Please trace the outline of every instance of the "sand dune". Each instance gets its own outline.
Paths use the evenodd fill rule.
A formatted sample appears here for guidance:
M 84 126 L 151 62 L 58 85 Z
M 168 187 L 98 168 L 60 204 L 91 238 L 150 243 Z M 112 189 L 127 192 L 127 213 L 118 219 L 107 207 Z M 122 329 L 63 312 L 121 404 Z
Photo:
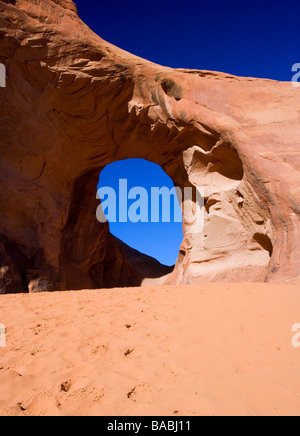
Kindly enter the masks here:
M 0 415 L 6 415 L 246 415 L 300 415 L 300 348 L 292 348 L 292 325 L 300 321 L 300 299 L 299 286 L 250 284 L 211 284 L 173 287 L 102 290 L 28 295 L 6 295 L 0 297 L 0 322 L 7 327 L 7 348 L 0 348 Z

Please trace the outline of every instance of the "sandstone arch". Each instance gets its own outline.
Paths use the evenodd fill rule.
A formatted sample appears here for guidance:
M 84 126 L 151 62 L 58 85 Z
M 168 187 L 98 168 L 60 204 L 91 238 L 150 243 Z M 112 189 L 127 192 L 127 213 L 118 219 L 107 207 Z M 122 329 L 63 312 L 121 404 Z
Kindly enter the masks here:
M 7 66 L 7 88 L 0 90 L 0 189 L 1 201 L 0 224 L 0 292 L 18 292 L 65 289 L 76 287 L 123 286 L 137 284 L 136 274 L 105 227 L 95 221 L 97 176 L 104 165 L 126 158 L 144 158 L 160 165 L 179 187 L 200 183 L 206 187 L 206 222 L 203 235 L 186 235 L 173 273 L 168 279 L 168 283 L 217 280 L 238 281 L 299 280 L 299 217 L 300 213 L 299 142 L 300 133 L 299 112 L 299 91 L 290 84 L 258 79 L 242 78 L 214 72 L 181 70 L 161 67 L 131 55 L 105 42 L 84 25 L 78 17 L 74 3 L 70 0 L 0 1 L 0 62 Z

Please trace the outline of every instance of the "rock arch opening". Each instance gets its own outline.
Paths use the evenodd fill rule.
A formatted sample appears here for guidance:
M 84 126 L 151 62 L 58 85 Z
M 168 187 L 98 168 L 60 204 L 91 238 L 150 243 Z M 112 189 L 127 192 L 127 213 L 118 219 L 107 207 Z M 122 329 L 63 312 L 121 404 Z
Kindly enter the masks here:
M 93 170 L 78 179 L 75 184 L 68 219 L 63 232 L 61 247 L 60 272 L 61 289 L 82 289 L 122 287 L 161 284 L 173 272 L 183 238 L 181 206 L 177 198 L 173 181 L 160 166 L 144 159 L 126 159 L 108 164 L 100 170 Z M 110 221 L 112 211 L 106 206 L 107 196 L 100 201 L 100 189 L 114 190 L 115 210 L 116 220 Z M 120 182 L 126 183 L 126 219 L 120 220 L 120 200 L 125 193 L 120 191 Z M 145 205 L 139 193 L 141 189 L 148 194 L 147 203 L 143 213 L 142 209 Z M 170 220 L 164 220 L 165 207 L 163 200 L 167 201 L 169 206 Z M 158 203 L 153 203 L 152 189 L 159 190 Z M 106 219 L 96 219 L 98 211 Z M 131 208 L 134 208 L 134 217 L 130 216 Z M 153 221 L 154 215 L 160 219 Z
M 160 276 L 171 271 L 174 267 L 178 257 L 179 249 L 183 239 L 181 205 L 178 200 L 173 182 L 160 166 L 143 159 L 126 159 L 121 161 L 117 161 L 107 166 L 101 171 L 98 188 L 98 193 L 102 201 L 100 214 L 104 208 L 104 215 L 109 224 L 110 232 L 115 236 L 124 255 L 128 258 L 128 256 L 140 266 L 150 267 L 150 277 Z
M 45 21 L 40 28 L 42 7 L 34 8 L 31 2 L 22 2 L 22 9 L 3 6 L 6 39 L 3 47 L 4 61 L 9 74 L 0 109 L 5 122 L 1 127 L 2 146 L 0 187 L 1 195 L 0 238 L 0 293 L 112 287 L 117 286 L 139 286 L 142 280 L 120 249 L 107 224 L 100 225 L 94 216 L 100 201 L 95 196 L 101 169 L 117 161 L 134 158 L 146 159 L 160 166 L 181 189 L 192 186 L 205 187 L 205 224 L 201 234 L 188 234 L 183 222 L 184 237 L 175 268 L 168 283 L 183 283 L 217 281 L 264 281 L 299 277 L 299 241 L 297 176 L 293 154 L 282 156 L 282 131 L 288 132 L 287 144 L 298 144 L 298 135 L 289 118 L 270 119 L 269 109 L 280 100 L 285 101 L 288 90 L 281 84 L 245 79 L 213 72 L 178 70 L 162 67 L 132 56 L 103 41 L 83 26 L 72 7 L 62 16 L 60 7 L 53 4 L 53 17 L 58 23 L 65 19 L 68 26 L 57 26 L 54 38 L 52 22 Z M 260 95 L 254 107 L 248 103 L 254 95 Z M 37 26 L 42 34 L 28 40 L 28 33 L 36 34 Z M 296 106 L 297 95 L 288 98 Z M 26 19 L 27 11 L 32 18 L 30 24 Z M 77 32 L 68 32 L 70 24 Z

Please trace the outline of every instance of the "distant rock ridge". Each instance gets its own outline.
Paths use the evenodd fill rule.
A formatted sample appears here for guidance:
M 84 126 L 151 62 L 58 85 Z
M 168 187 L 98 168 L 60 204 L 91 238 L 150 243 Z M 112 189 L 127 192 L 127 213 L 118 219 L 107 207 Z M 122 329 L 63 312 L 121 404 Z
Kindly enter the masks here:
M 139 251 L 131 247 L 116 237 L 115 238 L 121 250 L 125 257 L 133 267 L 135 271 L 137 271 L 143 281 L 146 279 L 159 279 L 163 278 L 174 271 L 174 266 L 168 266 L 161 264 L 158 260 Z M 151 283 L 148 281 L 149 285 Z
M 183 224 L 184 238 L 174 270 L 165 279 L 167 283 L 193 283 L 213 281 L 251 281 L 300 282 L 300 270 L 300 90 L 287 83 L 259 79 L 238 77 L 223 73 L 166 68 L 132 55 L 106 42 L 89 29 L 78 17 L 76 5 L 71 1 L 35 0 L 0 1 L 0 61 L 7 70 L 7 87 L 0 90 L 0 293 L 43 291 L 142 285 L 141 276 L 125 256 L 109 231 L 108 225 L 96 222 L 96 210 L 99 204 L 95 195 L 100 172 L 107 164 L 127 158 L 143 158 L 160 165 L 178 187 L 199 186 L 205 188 L 205 224 L 202 234 L 189 234 Z

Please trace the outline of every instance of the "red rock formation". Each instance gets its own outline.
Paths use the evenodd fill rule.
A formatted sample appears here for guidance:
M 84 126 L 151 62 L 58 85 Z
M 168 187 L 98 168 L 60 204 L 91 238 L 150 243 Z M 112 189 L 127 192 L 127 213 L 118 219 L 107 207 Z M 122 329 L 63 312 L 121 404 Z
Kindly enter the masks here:
M 156 65 L 122 51 L 99 38 L 79 19 L 73 2 L 58 0 L 0 1 L 0 61 L 7 67 L 7 88 L 0 88 L 0 199 L 0 292 L 30 291 L 139 284 L 139 278 L 110 235 L 107 226 L 96 222 L 96 189 L 99 172 L 107 163 L 126 158 L 143 158 L 159 164 L 178 186 L 198 185 L 206 187 L 205 224 L 203 235 L 186 234 L 170 282 L 226 281 L 294 281 L 299 279 L 300 153 L 299 90 L 290 84 L 258 79 L 234 77 L 226 74 L 204 71 L 175 70 Z

